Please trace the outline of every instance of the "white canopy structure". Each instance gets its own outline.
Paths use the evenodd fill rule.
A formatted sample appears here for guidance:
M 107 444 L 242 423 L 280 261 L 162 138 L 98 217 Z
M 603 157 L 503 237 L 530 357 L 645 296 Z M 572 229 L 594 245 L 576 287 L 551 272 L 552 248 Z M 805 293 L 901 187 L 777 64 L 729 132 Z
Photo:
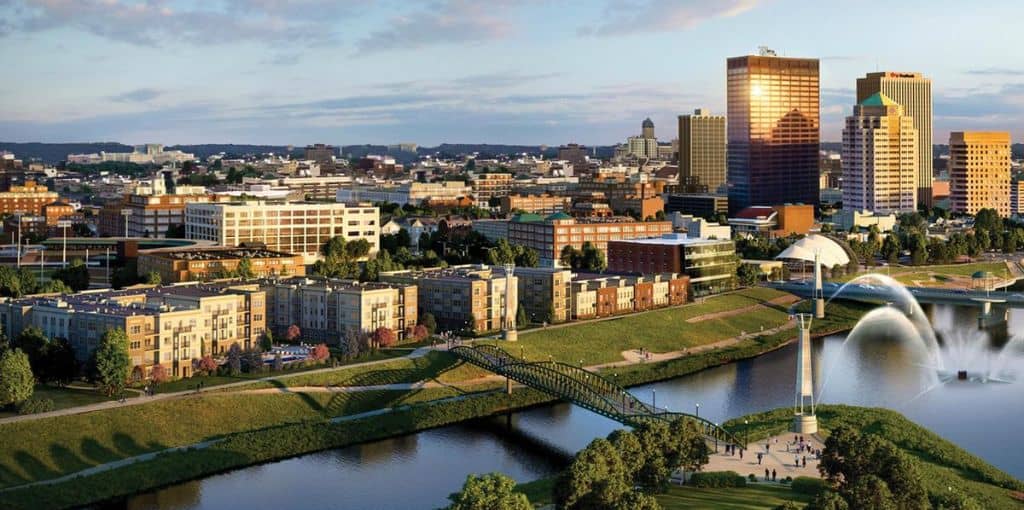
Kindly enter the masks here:
M 820 252 L 820 259 L 822 266 L 831 268 L 837 265 L 847 265 L 850 260 L 844 249 L 836 242 L 822 235 L 813 234 L 805 237 L 793 244 L 775 257 L 776 259 L 805 261 L 811 263 L 815 262 L 815 252 Z

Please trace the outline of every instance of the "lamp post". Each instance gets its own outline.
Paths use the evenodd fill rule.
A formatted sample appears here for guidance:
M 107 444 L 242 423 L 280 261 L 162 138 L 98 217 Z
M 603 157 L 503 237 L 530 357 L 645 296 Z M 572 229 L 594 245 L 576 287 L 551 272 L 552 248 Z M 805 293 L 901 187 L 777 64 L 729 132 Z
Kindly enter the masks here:
M 124 232 L 124 237 L 127 238 L 129 230 L 129 218 L 132 214 L 132 211 L 129 209 L 122 209 L 121 214 L 124 218 L 125 225 Z
M 747 449 L 746 448 L 749 443 L 749 421 L 745 419 L 744 422 L 744 434 L 745 432 L 744 439 L 744 449 Z
M 696 403 L 695 406 L 696 413 L 695 414 L 696 417 L 699 418 L 699 415 L 700 403 Z

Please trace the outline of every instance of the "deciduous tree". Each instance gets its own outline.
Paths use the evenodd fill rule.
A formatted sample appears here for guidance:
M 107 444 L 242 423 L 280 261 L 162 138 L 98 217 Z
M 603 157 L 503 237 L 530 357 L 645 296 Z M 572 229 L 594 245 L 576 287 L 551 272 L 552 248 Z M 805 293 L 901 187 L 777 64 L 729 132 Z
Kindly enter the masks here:
M 389 347 L 395 344 L 397 337 L 394 332 L 394 331 L 389 328 L 381 326 L 377 328 L 373 333 L 373 342 L 378 347 Z
M 170 377 L 168 372 L 166 368 L 161 364 L 155 364 L 151 369 L 150 375 L 150 379 L 153 384 L 161 384 L 168 381 Z
M 95 369 L 98 384 L 108 396 L 121 393 L 124 389 L 132 367 L 129 351 L 128 338 L 123 328 L 112 328 L 105 331 L 100 340 L 100 344 L 94 353 Z
M 19 349 L 6 349 L 0 352 L 0 407 L 18 404 L 30 398 L 34 390 L 34 380 L 28 356 Z
M 317 345 L 312 349 L 311 354 L 311 358 L 318 361 L 322 361 L 327 359 L 330 355 L 330 351 L 326 345 L 322 343 Z
M 452 503 L 447 509 L 451 510 L 529 510 L 533 508 L 525 494 L 514 492 L 515 481 L 505 475 L 494 473 L 482 476 L 469 475 L 460 492 L 448 497 Z

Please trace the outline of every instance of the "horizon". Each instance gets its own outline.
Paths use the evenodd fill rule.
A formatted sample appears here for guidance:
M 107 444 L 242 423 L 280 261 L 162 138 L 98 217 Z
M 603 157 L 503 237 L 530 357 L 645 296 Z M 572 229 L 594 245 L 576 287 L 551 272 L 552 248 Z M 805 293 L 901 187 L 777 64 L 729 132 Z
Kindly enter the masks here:
M 205 4 L 186 0 L 46 2 L 38 0 L 9 0 L 3 4 L 0 52 L 15 79 L 0 87 L 0 139 L 15 143 L 97 143 L 66 140 L 116 140 L 121 143 L 296 145 L 323 143 L 339 146 L 412 142 L 426 147 L 446 143 L 555 146 L 573 142 L 591 146 L 614 145 L 639 132 L 642 119 L 652 117 L 660 142 L 676 138 L 676 117 L 701 107 L 725 114 L 725 64 L 728 57 L 757 53 L 758 46 L 771 46 L 782 56 L 817 58 L 821 63 L 821 139 L 839 141 L 842 120 L 853 110 L 855 80 L 871 71 L 919 71 L 933 81 L 934 144 L 946 144 L 950 130 L 1010 131 L 1013 140 L 1024 140 L 1024 69 L 1004 41 L 1013 39 L 1023 6 L 1003 0 L 964 11 L 952 2 L 893 4 L 872 1 L 846 13 L 838 24 L 829 5 L 808 5 L 795 0 L 728 0 L 711 4 L 693 1 L 640 0 L 629 10 L 617 1 L 552 5 L 504 0 L 485 5 L 462 0 L 410 3 L 386 0 L 362 3 L 321 0 L 260 1 L 222 0 Z M 918 23 L 900 25 L 900 35 L 873 36 L 862 28 L 877 24 L 880 8 L 890 18 L 920 18 Z M 945 28 L 956 25 L 959 31 L 953 39 Z

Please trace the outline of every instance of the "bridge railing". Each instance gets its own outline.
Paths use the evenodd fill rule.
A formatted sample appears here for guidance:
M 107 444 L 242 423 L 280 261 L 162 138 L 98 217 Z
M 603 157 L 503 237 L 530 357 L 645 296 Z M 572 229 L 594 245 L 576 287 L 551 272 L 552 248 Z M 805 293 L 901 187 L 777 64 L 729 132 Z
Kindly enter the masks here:
M 743 446 L 736 436 L 709 420 L 691 414 L 664 410 L 642 401 L 624 388 L 598 374 L 573 365 L 560 362 L 527 362 L 516 358 L 499 347 L 491 345 L 457 346 L 450 351 L 461 359 L 517 382 L 544 392 L 630 426 L 636 426 L 653 421 L 669 422 L 681 418 L 693 421 L 707 438 Z

